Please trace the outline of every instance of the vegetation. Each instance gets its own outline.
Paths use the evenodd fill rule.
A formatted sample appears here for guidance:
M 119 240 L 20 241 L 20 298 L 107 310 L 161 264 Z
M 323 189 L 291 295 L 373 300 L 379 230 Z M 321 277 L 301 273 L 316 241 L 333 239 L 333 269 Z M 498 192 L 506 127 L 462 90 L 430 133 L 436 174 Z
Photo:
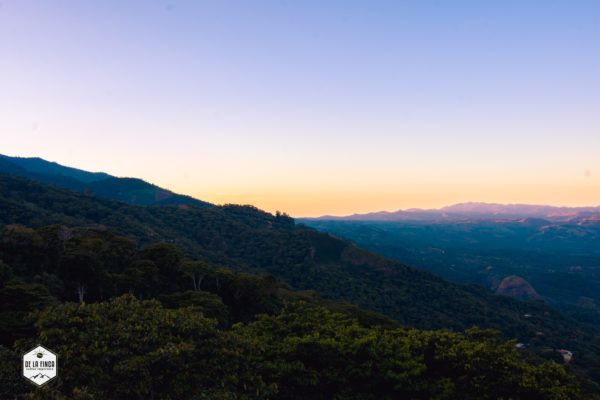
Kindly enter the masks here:
M 366 309 L 387 315 L 404 325 L 425 329 L 449 329 L 460 332 L 475 325 L 499 330 L 508 339 L 515 338 L 549 358 L 557 357 L 554 349 L 567 348 L 575 353 L 572 368 L 585 370 L 595 379 L 599 379 L 600 340 L 596 329 L 587 327 L 561 315 L 540 302 L 522 302 L 492 294 L 480 287 L 451 284 L 428 273 L 364 251 L 350 243 L 298 225 L 284 214 L 271 215 L 247 206 L 198 207 L 192 206 L 140 207 L 83 195 L 12 176 L 0 175 L 0 224 L 6 224 L 0 244 L 3 249 L 0 258 L 15 270 L 22 269 L 36 277 L 32 283 L 44 283 L 52 295 L 64 301 L 103 301 L 118 293 L 131 292 L 142 298 L 150 298 L 174 289 L 175 283 L 165 279 L 177 276 L 177 284 L 186 285 L 184 290 L 193 290 L 200 283 L 203 290 L 211 285 L 221 287 L 222 278 L 209 280 L 201 273 L 202 266 L 186 265 L 179 271 L 172 271 L 170 262 L 185 256 L 265 277 L 262 286 L 279 280 L 295 290 L 319 292 L 324 298 L 352 303 Z M 129 260 L 135 249 L 135 242 L 121 238 L 108 245 L 101 238 L 109 235 L 107 228 L 145 245 L 162 241 L 179 247 L 156 259 L 155 249 L 145 250 L 147 256 L 136 255 L 134 262 L 114 261 L 118 252 L 123 251 L 125 255 L 121 260 Z M 249 311 L 234 308 L 227 317 L 234 321 L 246 321 L 257 312 L 273 312 L 273 304 L 266 298 Z M 75 225 L 93 229 L 96 238 L 80 238 Z M 224 296 L 229 306 L 235 301 L 244 302 L 239 292 L 230 292 Z M 16 223 L 39 228 L 34 230 L 8 225 Z M 277 294 L 287 289 L 272 288 Z M 43 227 L 53 223 L 61 226 Z
M 50 226 L 34 229 L 8 225 L 0 237 L 2 266 L 0 327 L 7 328 L 0 339 L 0 399 L 378 399 L 594 399 L 593 389 L 558 363 L 539 360 L 535 355 L 517 350 L 514 342 L 506 342 L 494 332 L 472 329 L 462 333 L 404 328 L 385 317 L 347 305 L 322 300 L 314 292 L 294 292 L 271 277 L 260 277 L 235 271 L 203 260 L 188 259 L 173 244 L 157 243 L 138 248 L 134 241 L 103 231 Z M 60 355 L 60 373 L 56 380 L 39 391 L 20 379 L 18 355 L 40 342 Z
M 551 305 L 574 316 L 580 321 L 600 325 L 600 221 L 593 218 L 578 217 L 568 221 L 555 221 L 536 218 L 509 220 L 465 220 L 459 223 L 404 221 L 397 222 L 363 221 L 303 220 L 303 223 L 334 235 L 348 239 L 372 251 L 425 269 L 455 282 L 478 284 L 494 290 L 505 277 L 515 275 L 522 277 Z
M 519 398 L 588 398 L 595 387 L 579 384 L 581 370 L 597 377 L 598 339 L 594 332 L 536 302 L 525 303 L 493 295 L 477 287 L 451 284 L 430 274 L 374 255 L 347 242 L 296 224 L 285 214 L 270 215 L 248 206 L 199 207 L 192 205 L 141 207 L 62 190 L 19 177 L 0 175 L 0 323 L 1 361 L 8 364 L 26 347 L 38 340 L 62 354 L 90 363 L 110 343 L 123 343 L 91 372 L 61 370 L 61 379 L 47 391 L 35 392 L 43 398 L 104 398 L 112 387 L 111 398 L 400 398 L 481 398 L 481 390 L 493 397 L 502 392 L 492 385 L 505 386 Z M 11 365 L 1 377 L 9 393 L 25 393 L 30 389 L 11 376 Z M 571 364 L 564 367 L 554 348 L 572 349 L 576 356 Z M 513 343 L 502 340 L 528 338 L 529 349 L 516 351 Z M 502 338 L 470 329 L 473 325 L 500 330 Z M 399 324 L 424 329 L 452 329 L 435 332 L 401 328 Z M 149 386 L 148 379 L 157 375 L 161 378 Z M 498 371 L 516 371 L 514 376 L 503 375 Z M 141 385 L 126 384 L 135 376 Z M 123 328 L 130 325 L 140 328 L 133 332 Z M 496 358 L 501 364 L 484 365 Z M 182 382 L 203 382 L 186 387 Z M 540 363 L 539 354 L 549 360 Z
M 170 191 L 136 178 L 119 178 L 103 173 L 93 173 L 64 166 L 38 158 L 11 157 L 0 154 L 0 173 L 15 175 L 37 180 L 44 183 L 90 195 L 108 199 L 117 200 L 139 205 L 193 204 L 199 206 L 208 206 L 208 203 L 187 196 L 176 194 Z
M 104 303 L 90 304 L 67 304 L 47 309 L 39 314 L 36 326 L 38 338 L 60 354 L 62 367 L 58 382 L 35 394 L 34 398 L 117 399 L 393 399 L 403 398 L 424 399 L 575 399 L 592 398 L 560 365 L 550 363 L 534 364 L 524 362 L 511 343 L 501 343 L 492 333 L 474 330 L 461 334 L 440 331 L 426 332 L 409 329 L 386 330 L 362 327 L 351 317 L 331 312 L 324 308 L 300 303 L 291 304 L 276 316 L 263 315 L 250 324 L 239 324 L 227 331 L 218 330 L 214 321 L 206 318 L 192 308 L 169 310 L 152 300 L 139 301 L 129 294 Z

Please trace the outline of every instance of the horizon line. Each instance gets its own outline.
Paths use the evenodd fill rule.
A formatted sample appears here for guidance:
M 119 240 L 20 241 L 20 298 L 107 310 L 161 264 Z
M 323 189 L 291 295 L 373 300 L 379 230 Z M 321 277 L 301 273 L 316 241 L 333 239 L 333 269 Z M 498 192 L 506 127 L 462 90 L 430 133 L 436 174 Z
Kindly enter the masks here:
M 338 214 L 334 213 L 326 213 L 315 216 L 294 216 L 293 219 L 309 219 L 329 217 L 336 217 L 334 218 L 357 216 L 384 213 L 391 214 L 401 212 L 438 211 L 448 208 L 461 205 L 472 205 L 503 206 L 519 206 L 559 208 L 573 210 L 581 209 L 600 208 L 600 204 L 594 205 L 571 206 L 563 204 L 551 203 L 499 202 L 491 202 L 472 200 L 450 203 L 443 206 L 435 208 L 430 208 L 414 207 L 394 209 L 383 209 L 371 211 Z M 0 152 L 0 156 L 4 156 L 9 158 L 38 159 L 64 167 L 95 174 L 105 174 L 115 178 L 122 179 L 132 178 L 139 179 L 156 186 L 161 187 L 157 184 L 143 178 L 139 178 L 131 175 L 114 175 L 103 170 L 91 171 L 80 167 L 67 165 L 60 162 L 51 160 L 35 155 L 10 155 Z M 172 189 L 168 187 L 163 188 L 176 194 L 188 196 L 197 200 L 208 202 L 212 204 L 219 205 L 235 204 L 244 206 L 245 205 L 256 207 L 264 211 L 274 214 L 254 204 L 229 202 L 216 203 L 208 201 L 187 192 L 176 192 Z

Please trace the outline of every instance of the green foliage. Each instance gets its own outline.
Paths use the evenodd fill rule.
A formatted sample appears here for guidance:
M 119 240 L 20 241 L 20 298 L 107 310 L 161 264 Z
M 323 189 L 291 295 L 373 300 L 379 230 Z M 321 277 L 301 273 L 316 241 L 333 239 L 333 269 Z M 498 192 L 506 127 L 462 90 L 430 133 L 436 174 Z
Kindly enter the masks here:
M 111 399 L 271 399 L 276 400 L 331 399 L 390 400 L 402 398 L 421 399 L 532 399 L 557 400 L 598 398 L 583 391 L 576 380 L 555 363 L 532 364 L 524 361 L 515 349 L 514 343 L 501 341 L 495 333 L 473 329 L 461 334 L 444 331 L 423 331 L 401 328 L 387 330 L 379 327 L 367 328 L 351 317 L 332 312 L 325 308 L 301 302 L 290 303 L 278 315 L 264 315 L 248 325 L 238 324 L 230 331 L 218 330 L 213 320 L 206 319 L 192 307 L 165 309 L 158 302 L 150 300 L 141 301 L 128 294 L 105 303 L 79 304 L 74 303 L 48 308 L 37 315 L 37 340 L 46 344 L 61 356 L 61 373 L 55 383 L 33 397 L 52 399 L 72 398 Z M 32 344 L 22 341 L 19 348 Z
M 52 297 L 47 288 L 43 285 L 36 283 L 20 283 L 16 281 L 5 284 L 0 290 L 0 344 L 11 344 L 14 340 L 25 337 L 30 336 L 32 332 L 32 320 L 28 315 L 33 311 L 44 308 L 45 306 L 56 303 L 56 299 Z
M 182 266 L 182 270 L 184 274 L 190 278 L 193 285 L 193 290 L 200 290 L 204 279 L 211 271 L 211 267 L 208 263 L 200 261 L 186 261 Z
M 7 348 L 0 345 L 0 399 L 7 400 L 19 400 L 24 398 L 24 396 L 30 388 L 22 377 L 20 368 L 21 364 L 21 360 L 19 354 Z
M 160 296 L 159 299 L 164 306 L 168 308 L 180 308 L 191 307 L 197 310 L 207 317 L 218 321 L 220 327 L 225 327 L 229 325 L 229 311 L 227 307 L 219 296 L 215 294 L 203 291 L 186 291 Z
M 250 349 L 242 342 L 233 340 L 217 330 L 215 322 L 204 317 L 193 308 L 165 309 L 156 300 L 140 301 L 131 296 L 127 295 L 106 303 L 88 304 L 67 304 L 46 309 L 38 314 L 36 325 L 38 335 L 37 339 L 59 354 L 61 369 L 57 384 L 53 386 L 51 396 L 70 396 L 84 392 L 91 398 L 104 399 L 162 399 L 263 398 L 270 390 L 253 372 L 254 368 L 249 357 L 246 361 L 243 354 Z M 232 363 L 230 356 L 239 355 Z
M 600 223 L 590 220 L 584 221 L 552 221 L 541 219 L 503 220 L 478 220 L 474 218 L 460 223 L 421 221 L 371 221 L 301 220 L 305 224 L 340 237 L 346 238 L 377 253 L 426 269 L 452 281 L 479 284 L 485 287 L 495 288 L 501 280 L 508 276 L 517 275 L 527 280 L 539 294 L 561 310 L 570 312 L 585 321 L 600 323 L 600 248 L 597 243 L 600 232 Z
M 66 225 L 93 226 L 100 223 L 122 234 L 133 237 L 142 244 L 167 242 L 147 251 L 149 259 L 159 256 L 160 248 L 168 258 L 168 246 L 173 244 L 183 249 L 187 256 L 253 273 L 269 274 L 298 290 L 316 290 L 325 297 L 346 301 L 391 317 L 405 324 L 425 328 L 467 329 L 474 324 L 500 330 L 510 337 L 541 331 L 559 331 L 565 346 L 572 346 L 575 337 L 585 336 L 574 321 L 563 318 L 544 305 L 501 299 L 482 289 L 452 284 L 427 273 L 367 252 L 350 243 L 291 223 L 285 215 L 273 216 L 251 207 L 228 205 L 220 207 L 138 207 L 84 196 L 17 178 L 0 175 L 0 223 L 19 223 L 35 226 L 59 222 Z M 172 278 L 178 271 L 172 271 L 181 255 L 172 249 L 171 260 L 157 261 L 160 274 Z M 546 314 L 550 316 L 533 323 L 522 318 L 523 314 Z M 129 281 L 139 272 L 131 271 Z M 150 288 L 131 288 L 139 292 Z M 11 264 L 11 259 L 5 257 L 4 262 Z
M 126 292 L 133 293 L 140 297 L 145 298 L 152 297 L 160 293 L 160 279 L 159 270 L 155 263 L 149 260 L 135 260 L 120 273 L 113 273 L 111 275 L 116 284 L 116 290 L 119 292 Z
M 266 380 L 276 382 L 279 389 L 276 399 L 387 399 L 410 398 L 445 399 L 558 399 L 583 398 L 583 394 L 575 381 L 558 364 L 550 363 L 535 365 L 524 362 L 516 351 L 513 343 L 502 342 L 495 333 L 473 329 L 461 334 L 439 331 L 424 332 L 412 329 L 397 329 L 389 330 L 362 327 L 352 318 L 325 309 L 304 304 L 290 304 L 280 315 L 263 317 L 247 326 L 237 326 L 235 331 L 253 338 L 263 345 L 266 360 L 261 371 Z
M 65 230 L 54 227 L 43 227 L 36 230 L 19 229 L 27 233 L 27 237 L 37 237 L 40 241 L 37 246 L 44 249 L 46 255 L 31 250 L 30 244 L 20 248 L 11 246 L 0 250 L 0 258 L 10 259 L 20 273 L 13 273 L 13 269 L 4 263 L 0 264 L 4 276 L 13 279 L 0 286 L 0 322 L 0 341 L 8 346 L 15 339 L 23 336 L 32 327 L 25 316 L 33 310 L 41 308 L 56 301 L 96 302 L 129 292 L 141 298 L 159 298 L 168 306 L 174 308 L 193 306 L 211 318 L 215 318 L 224 326 L 234 322 L 249 321 L 258 313 L 273 313 L 279 309 L 283 298 L 293 298 L 295 294 L 271 277 L 261 277 L 238 272 L 204 261 L 184 260 L 180 250 L 172 244 L 158 243 L 137 249 L 133 242 L 102 230 L 80 229 L 68 229 L 68 234 L 64 234 Z M 0 237 L 0 242 L 10 242 L 19 228 L 14 226 L 4 230 Z M 194 291 L 190 274 L 194 274 L 197 287 Z M 40 261 L 44 267 L 45 272 L 38 272 Z M 61 241 L 56 237 L 59 232 L 63 232 Z
M 525 361 L 516 350 L 512 342 L 503 342 L 494 332 L 472 329 L 462 334 L 443 331 L 422 331 L 404 328 L 365 327 L 352 317 L 304 302 L 288 303 L 280 313 L 271 316 L 263 315 L 249 324 L 237 324 L 230 330 L 219 330 L 214 320 L 203 317 L 193 306 L 167 310 L 154 300 L 138 300 L 129 294 L 107 302 L 92 304 L 69 303 L 48 308 L 37 314 L 36 338 L 19 341 L 18 350 L 22 351 L 34 343 L 42 342 L 60 355 L 60 374 L 54 382 L 41 391 L 25 385 L 18 378 L 18 353 L 0 347 L 0 393 L 3 399 L 21 398 L 48 399 L 243 399 L 301 400 L 306 399 L 372 400 L 415 399 L 498 399 L 591 400 L 599 398 L 583 389 L 576 379 L 555 363 L 533 363 Z
M 474 325 L 496 328 L 507 338 L 529 338 L 534 350 L 568 348 L 576 354 L 570 370 L 585 367 L 591 372 L 600 352 L 597 332 L 564 317 L 541 303 L 526 303 L 492 295 L 481 288 L 452 284 L 427 273 L 367 252 L 347 242 L 291 223 L 288 216 L 267 214 L 254 208 L 229 205 L 221 207 L 138 207 L 79 195 L 17 178 L 0 176 L 0 223 L 5 223 L 0 236 L 0 259 L 10 267 L 11 278 L 1 289 L 10 294 L 14 285 L 43 285 L 42 298 L 19 312 L 43 309 L 53 298 L 70 303 L 39 314 L 38 335 L 74 354 L 84 355 L 88 346 L 130 339 L 112 331 L 122 321 L 138 325 L 173 345 L 158 352 L 159 339 L 129 355 L 125 345 L 110 359 L 121 367 L 115 372 L 102 363 L 96 381 L 74 375 L 56 388 L 62 397 L 103 398 L 114 373 L 121 385 L 134 374 L 159 373 L 161 379 L 177 381 L 174 376 L 151 369 L 162 364 L 194 381 L 183 363 L 187 353 L 196 354 L 198 343 L 188 335 L 184 319 L 188 317 L 216 338 L 215 347 L 231 357 L 212 354 L 219 363 L 208 371 L 243 370 L 217 377 L 227 391 L 211 397 L 217 398 L 258 388 L 259 395 L 267 395 L 277 386 L 280 398 L 295 398 L 293 393 L 326 394 L 346 398 L 367 398 L 370 390 L 393 399 L 397 385 L 408 385 L 420 397 L 459 398 L 458 392 L 474 393 L 476 386 L 465 386 L 470 377 L 465 365 L 475 364 L 480 377 L 491 385 L 478 388 L 495 392 L 504 380 L 524 398 L 560 398 L 553 381 L 572 386 L 562 367 L 532 366 L 531 374 L 513 359 L 514 348 L 491 339 L 465 338 L 470 342 L 512 353 L 501 367 L 512 365 L 535 386 L 531 397 L 526 397 L 525 382 L 488 370 L 477 359 L 492 360 L 494 352 L 482 354 L 463 348 L 468 357 L 438 360 L 438 353 L 426 347 L 411 346 L 393 335 L 407 336 L 409 331 L 396 331 L 397 323 L 428 329 L 445 328 L 460 332 Z M 278 317 L 283 301 L 297 299 L 319 304 L 355 317 L 349 318 L 321 309 L 284 312 L 286 323 L 260 335 L 252 324 L 258 314 L 269 314 L 257 323 Z M 181 388 L 166 386 L 154 388 L 157 398 L 172 398 Z M 437 332 L 432 343 L 454 343 L 460 336 L 446 332 Z M 32 339 L 33 331 L 25 329 L 17 335 L 0 338 L 9 347 L 15 339 Z M 106 301 L 127 293 L 146 299 L 159 298 L 164 304 L 127 299 Z M 141 396 L 142 388 L 133 385 L 118 388 L 124 396 Z M 367 345 L 364 354 L 353 346 L 372 337 L 377 345 Z M 377 353 L 380 345 L 399 355 L 400 359 Z M 427 332 L 413 331 L 419 342 L 430 343 Z M 250 327 L 227 331 L 231 323 L 250 323 Z M 133 339 L 144 342 L 143 335 L 123 329 Z M 379 382 L 386 390 L 378 393 L 369 382 Z M 328 332 L 314 326 L 321 317 Z M 543 393 L 540 381 L 557 393 Z M 336 300 L 349 301 L 368 310 L 341 303 Z M 154 321 L 144 307 L 160 315 Z M 319 299 L 314 290 L 329 298 L 326 302 Z M 167 326 L 174 330 L 176 337 L 167 335 Z M 243 371 L 261 370 L 258 376 Z M 307 340 L 305 348 L 294 343 Z M 63 332 L 70 342 L 61 342 Z M 418 382 L 429 382 L 424 390 Z M 14 223 L 37 227 L 27 229 Z M 121 237 L 128 234 L 137 242 Z

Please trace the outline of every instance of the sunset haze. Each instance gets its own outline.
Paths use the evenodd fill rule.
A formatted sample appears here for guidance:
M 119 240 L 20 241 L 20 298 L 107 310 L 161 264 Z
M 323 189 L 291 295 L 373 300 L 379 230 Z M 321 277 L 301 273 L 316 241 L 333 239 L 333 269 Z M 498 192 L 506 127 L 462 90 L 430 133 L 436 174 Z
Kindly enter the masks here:
M 574 206 L 600 205 L 600 3 L 595 1 L 497 2 L 461 1 L 316 2 L 144 1 L 61 2 L 8 0 L 0 4 L 0 153 L 12 156 L 39 157 L 73 167 L 120 176 L 139 177 L 160 186 L 210 202 L 251 204 L 268 211 L 280 210 L 295 216 L 341 215 L 416 207 L 435 208 L 466 201 L 547 204 Z

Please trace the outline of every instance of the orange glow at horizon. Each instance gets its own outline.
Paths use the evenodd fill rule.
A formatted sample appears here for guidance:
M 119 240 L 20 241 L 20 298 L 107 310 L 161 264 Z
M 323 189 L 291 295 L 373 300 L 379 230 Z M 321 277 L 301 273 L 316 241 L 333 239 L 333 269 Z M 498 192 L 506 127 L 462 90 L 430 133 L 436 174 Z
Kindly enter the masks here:
M 348 149 L 344 152 L 326 151 L 313 151 L 307 162 L 303 163 L 299 152 L 267 158 L 247 149 L 232 148 L 230 157 L 219 157 L 223 152 L 206 152 L 204 159 L 194 158 L 193 149 L 173 149 L 139 153 L 133 159 L 129 150 L 133 145 L 105 150 L 111 154 L 108 159 L 98 152 L 99 146 L 80 147 L 76 154 L 66 146 L 50 153 L 47 148 L 32 152 L 8 151 L 4 154 L 15 156 L 36 156 L 68 166 L 96 172 L 101 171 L 120 177 L 137 177 L 164 188 L 216 204 L 250 204 L 269 212 L 282 211 L 294 217 L 313 217 L 325 215 L 342 215 L 413 208 L 438 208 L 462 202 L 517 203 L 565 206 L 600 206 L 600 170 L 591 146 L 578 152 L 576 157 L 569 155 L 565 156 L 556 150 L 541 152 L 534 156 L 507 151 L 490 157 L 477 149 L 462 152 L 444 152 L 433 147 L 406 152 L 402 158 L 393 158 L 394 147 Z
M 283 190 L 279 192 L 275 190 L 234 192 L 226 193 L 189 192 L 192 196 L 217 204 L 249 204 L 269 212 L 282 211 L 294 217 L 314 217 L 326 215 L 341 216 L 381 211 L 393 211 L 413 208 L 432 209 L 465 202 L 480 202 L 510 204 L 518 203 L 525 204 L 538 204 L 575 207 L 600 206 L 600 185 L 582 187 L 563 185 L 507 185 L 495 187 L 490 185 L 477 187 L 447 187 L 437 191 L 432 188 L 418 187 L 394 191 L 351 190 L 341 191 L 313 190 L 301 191 Z

